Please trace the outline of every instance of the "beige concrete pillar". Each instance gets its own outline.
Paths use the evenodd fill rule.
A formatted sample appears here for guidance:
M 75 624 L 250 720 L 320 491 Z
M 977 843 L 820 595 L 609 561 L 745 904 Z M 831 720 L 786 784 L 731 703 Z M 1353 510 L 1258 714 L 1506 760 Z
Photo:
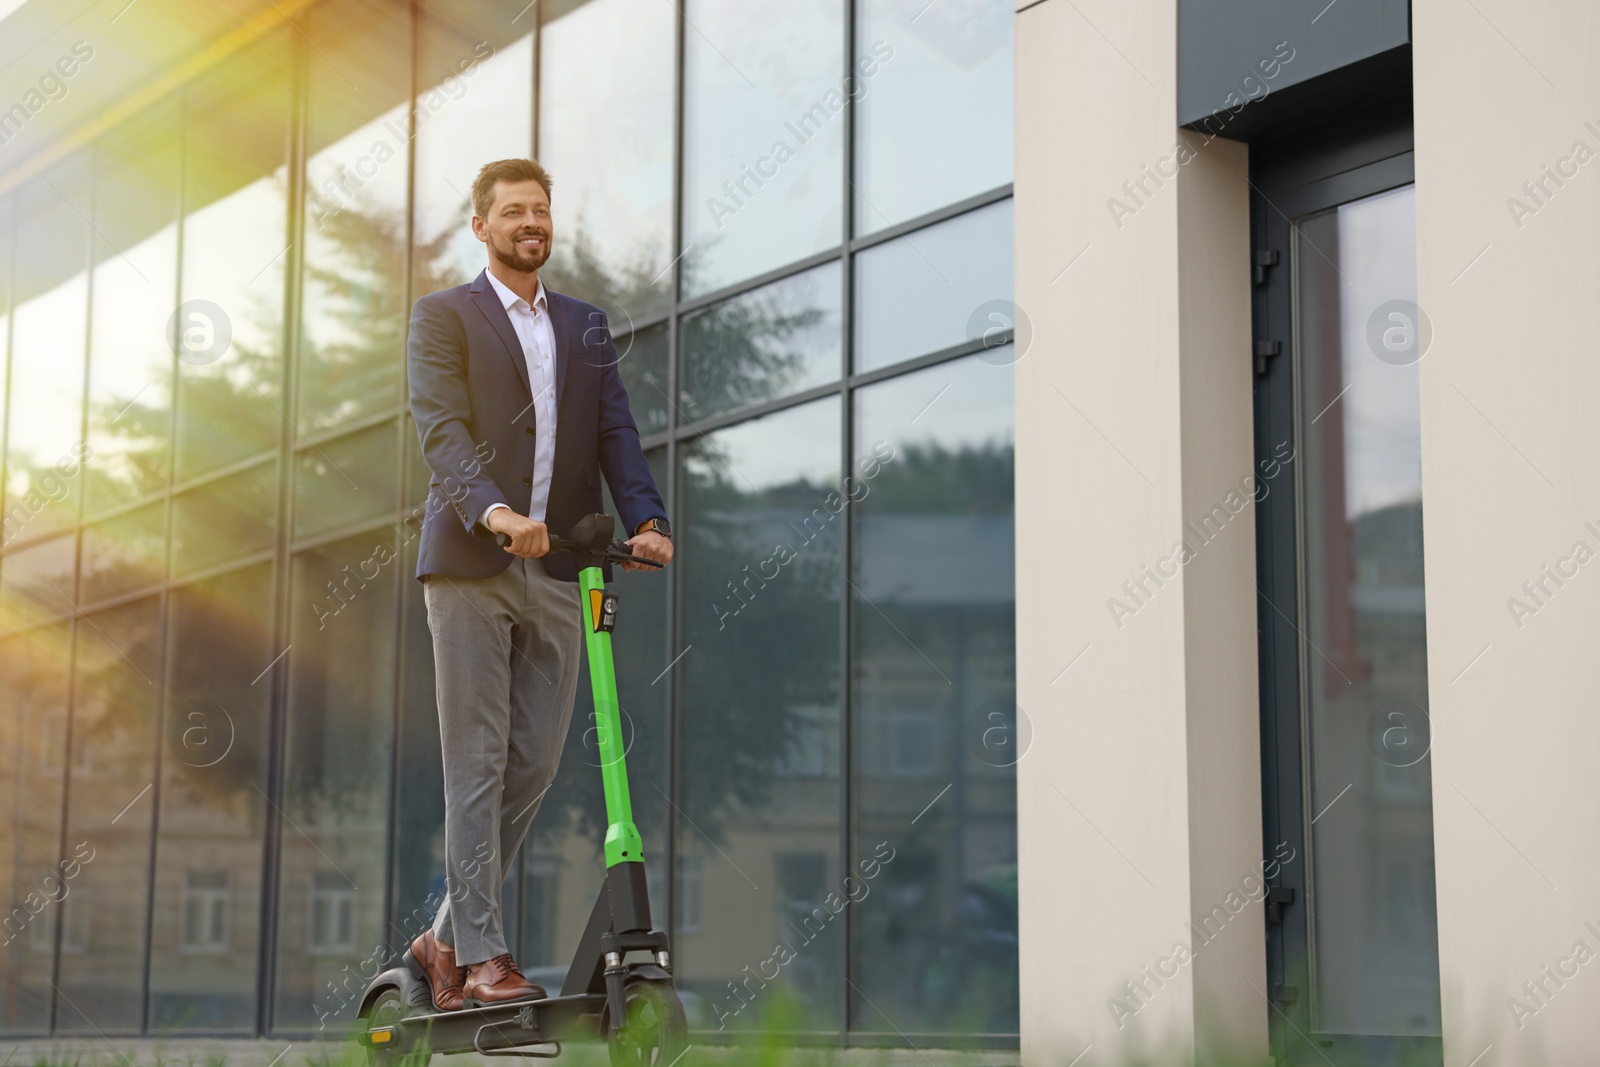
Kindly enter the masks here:
M 1026 1065 L 1113 1064 L 1139 1048 L 1187 1054 L 1213 1032 L 1247 1053 L 1265 1053 L 1266 1031 L 1255 597 L 1247 156 L 1242 145 L 1178 132 L 1175 117 L 1176 5 L 1170 0 L 1047 0 L 1019 10 L 1016 37 L 1016 300 L 1033 325 L 1033 342 L 1017 366 L 1018 701 L 1033 722 L 1033 745 L 1018 767 L 1023 1061 Z
M 1418 0 L 1413 4 L 1419 303 L 1432 323 L 1434 340 L 1421 365 L 1422 447 L 1435 838 L 1445 1063 L 1452 1067 L 1593 1062 L 1600 1046 L 1600 555 L 1600 320 L 1600 46 L 1600 9 L 1590 0 L 1463 6 L 1452 0 Z

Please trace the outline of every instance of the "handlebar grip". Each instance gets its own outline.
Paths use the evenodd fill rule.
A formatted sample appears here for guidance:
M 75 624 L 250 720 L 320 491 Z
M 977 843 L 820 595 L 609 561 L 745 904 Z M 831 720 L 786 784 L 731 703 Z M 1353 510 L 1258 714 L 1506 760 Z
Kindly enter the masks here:
M 576 547 L 575 542 L 552 536 L 549 539 L 550 551 L 569 551 Z M 510 535 L 500 532 L 495 535 L 496 543 L 503 548 L 508 548 L 512 542 Z

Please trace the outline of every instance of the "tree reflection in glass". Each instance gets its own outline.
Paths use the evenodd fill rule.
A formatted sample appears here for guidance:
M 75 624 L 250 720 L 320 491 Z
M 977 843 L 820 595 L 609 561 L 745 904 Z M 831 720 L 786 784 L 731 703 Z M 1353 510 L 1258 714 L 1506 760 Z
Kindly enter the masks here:
M 7 384 L 8 424 L 5 480 L 6 540 L 44 535 L 75 520 L 83 486 L 81 424 L 84 399 L 83 373 L 87 322 L 89 229 L 83 213 L 91 201 L 89 152 L 80 150 L 17 190 L 15 272 L 9 376 Z
M 86 475 L 86 512 L 91 515 L 143 498 L 165 487 L 168 476 L 173 351 L 167 336 L 177 282 L 177 221 L 181 126 L 176 99 L 104 137 L 95 152 L 94 257 L 88 388 L 90 458 Z
M 286 154 L 290 107 L 288 32 L 269 36 L 206 74 L 186 90 L 184 189 L 180 299 L 207 303 L 183 307 L 178 367 L 176 463 L 179 482 L 270 449 L 276 444 L 285 409 L 282 387 L 284 263 L 288 257 Z M 133 418 L 137 427 L 166 415 L 136 402 L 119 423 Z
M 347 166 L 377 143 L 397 139 L 390 129 L 405 120 L 402 105 L 309 159 L 300 366 L 298 426 L 308 432 L 397 407 L 404 329 L 406 247 L 404 155 L 377 170 L 388 181 L 366 183 L 351 200 L 340 197 L 341 178 L 354 178 Z M 319 179 L 334 192 L 319 190 Z
M 683 322 L 683 407 L 688 418 L 717 415 L 838 379 L 840 372 L 840 264 L 830 263 L 688 315 Z
M 589 0 L 541 6 L 539 159 L 553 174 L 557 190 L 552 203 L 556 233 L 547 282 L 556 290 L 596 304 L 606 312 L 616 333 L 626 333 L 634 323 L 666 311 L 673 291 L 667 274 L 672 207 L 674 8 L 657 0 Z
M 740 916 L 740 921 L 693 924 L 681 908 L 690 898 L 680 891 L 678 950 L 683 984 L 701 996 L 708 1028 L 749 1028 L 786 997 L 799 1002 L 807 1029 L 838 1026 L 840 926 L 822 899 L 839 886 L 839 598 L 840 593 L 839 400 L 828 398 L 719 432 L 686 445 L 682 465 L 682 660 L 676 669 L 681 687 L 678 851 L 683 863 L 701 865 L 697 906 L 710 916 Z M 794 958 L 750 1007 L 727 986 L 767 959 L 780 940 L 792 946 Z

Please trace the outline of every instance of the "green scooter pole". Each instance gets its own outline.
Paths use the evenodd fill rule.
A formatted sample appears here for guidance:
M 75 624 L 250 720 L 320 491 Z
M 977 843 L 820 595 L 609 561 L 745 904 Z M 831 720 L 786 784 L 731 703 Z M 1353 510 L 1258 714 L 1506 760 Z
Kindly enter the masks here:
M 633 819 L 611 641 L 617 615 L 617 597 L 605 589 L 603 563 L 634 563 L 659 568 L 661 564 L 631 554 L 625 542 L 612 540 L 613 525 L 610 516 L 598 514 L 585 517 L 574 526 L 571 538 L 550 537 L 550 551 L 571 551 L 578 566 L 587 658 L 590 671 L 604 798 L 608 825 L 603 847 L 608 870 L 620 863 L 643 862 L 642 840 Z M 511 542 L 503 533 L 496 538 L 503 547 Z
M 580 571 L 579 581 L 585 616 L 586 650 L 592 685 L 595 721 L 608 826 L 604 842 L 605 861 L 608 868 L 624 862 L 643 862 L 642 841 L 633 819 L 616 685 L 610 630 L 615 621 L 616 597 L 606 592 L 601 566 L 586 566 Z

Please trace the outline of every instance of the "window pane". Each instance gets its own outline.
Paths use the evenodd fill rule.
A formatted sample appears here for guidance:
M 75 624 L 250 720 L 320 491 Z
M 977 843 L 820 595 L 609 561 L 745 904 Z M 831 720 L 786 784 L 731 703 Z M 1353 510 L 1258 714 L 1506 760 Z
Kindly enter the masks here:
M 470 189 L 480 167 L 497 159 L 531 156 L 533 85 L 532 11 L 511 22 L 515 12 L 492 0 L 428 0 L 423 4 L 420 26 L 415 175 L 416 188 L 413 298 L 470 281 L 486 268 L 487 252 L 471 231 Z
M 400 464 L 396 422 L 390 422 L 306 449 L 296 455 L 295 516 L 295 538 L 303 538 L 392 511 L 396 507 Z
M 1307 807 L 1316 817 L 1309 828 L 1313 915 L 1314 1022 L 1320 1030 L 1343 1033 L 1438 1035 L 1441 1024 L 1426 652 L 1419 351 L 1396 356 L 1369 341 L 1369 322 L 1392 325 L 1390 302 L 1417 299 L 1415 189 L 1409 187 L 1349 204 L 1298 224 L 1294 231 L 1302 488 L 1303 667 L 1310 760 Z
M 275 463 L 269 462 L 175 496 L 172 567 L 175 578 L 191 574 L 270 549 L 273 541 L 276 498 Z
M 16 288 L 12 330 L 5 492 L 9 535 L 40 536 L 75 520 L 81 497 L 82 428 L 88 287 L 87 283 L 88 227 L 85 221 L 91 204 L 87 153 L 79 153 L 19 190 L 17 203 Z
M 14 227 L 15 196 L 0 197 L 0 373 L 6 372 L 9 359 L 10 315 L 12 307 L 12 263 Z M 4 440 L 3 436 L 6 422 L 7 404 L 0 396 L 0 441 Z M 5 530 L 0 535 L 0 546 L 11 537 L 9 516 L 5 516 Z
M 390 933 L 396 948 L 405 946 L 430 926 L 445 893 L 443 777 L 431 634 L 427 623 L 423 585 L 415 580 L 418 542 L 413 526 L 402 527 L 404 618 L 401 638 L 403 662 L 397 772 L 405 787 L 397 791 L 394 848 L 395 915 Z
M 756 6 L 740 0 L 692 0 L 685 11 L 692 29 L 685 35 L 685 122 L 682 287 L 685 297 L 711 291 L 840 244 L 843 107 L 842 5 L 836 0 L 789 0 Z
M 558 15 L 541 25 L 539 157 L 555 179 L 553 250 L 549 282 L 553 288 L 596 304 L 607 312 L 614 331 L 627 331 L 628 321 L 666 310 L 672 291 L 669 276 L 674 115 L 673 70 L 675 6 L 654 0 L 591 0 L 557 6 Z
M 406 241 L 407 100 L 410 90 L 410 15 L 405 5 L 379 5 L 363 0 L 338 0 L 313 8 L 309 26 L 313 50 L 308 58 L 306 200 L 297 428 L 309 432 L 398 406 L 404 320 Z
M 81 586 L 78 593 L 79 603 L 88 604 L 123 595 L 158 583 L 164 575 L 166 543 L 166 501 L 159 500 L 86 528 L 83 535 Z
M 684 410 L 690 419 L 718 414 L 838 380 L 840 373 L 840 337 L 841 267 L 832 262 L 687 316 L 683 326 Z
M 19 629 L 38 622 L 67 615 L 72 611 L 74 559 L 76 536 L 69 534 L 6 555 L 0 562 L 0 629 L 8 630 Z
M 270 449 L 277 443 L 286 404 L 281 390 L 282 363 L 284 264 L 288 254 L 286 207 L 290 56 L 286 37 L 275 34 L 209 71 L 188 90 L 184 171 L 185 201 L 181 284 L 182 312 L 178 371 L 177 476 L 180 481 Z
M 81 864 L 62 908 L 63 930 L 57 1029 L 89 1032 L 139 1029 L 141 1022 L 150 847 L 154 810 L 155 759 L 159 733 L 161 661 L 161 622 L 159 600 L 153 597 L 87 617 L 78 628 L 75 656 L 69 818 L 64 859 Z
M 628 393 L 631 411 L 641 435 L 663 432 L 668 428 L 668 400 L 669 326 L 664 323 L 616 341 L 620 357 L 619 370 Z
M 88 464 L 86 509 L 90 515 L 137 500 L 165 487 L 168 476 L 173 352 L 166 334 L 176 302 L 179 129 L 177 104 L 174 100 L 104 138 L 96 152 L 95 247 L 89 369 L 89 443 L 94 451 Z
M 682 658 L 674 669 L 681 686 L 678 854 L 682 858 L 680 907 L 698 906 L 706 916 L 739 916 L 740 937 L 728 938 L 722 922 L 697 923 L 681 911 L 675 948 L 681 985 L 699 996 L 705 1014 L 695 1026 L 750 1029 L 783 994 L 797 1000 L 804 1017 L 789 1024 L 804 1029 L 837 1028 L 840 985 L 840 924 L 826 898 L 841 889 L 839 706 L 839 464 L 840 403 L 832 397 L 715 433 L 685 446 L 683 459 Z M 728 985 L 745 979 L 743 968 L 770 970 L 765 953 L 781 943 L 794 954 L 776 981 L 747 1008 Z
M 866 371 L 982 337 L 993 323 L 981 308 L 990 301 L 1009 301 L 1012 296 L 1012 202 L 1008 199 L 861 252 L 856 259 L 855 370 Z
M 1013 3 L 1009 0 L 957 0 L 931 4 L 924 0 L 862 0 L 858 7 L 856 74 L 861 83 L 856 111 L 855 233 L 865 235 L 1012 181 Z M 961 146 L 959 152 L 948 151 L 953 140 Z
M 395 602 L 399 564 L 392 530 L 384 529 L 295 556 L 292 563 L 284 806 L 278 878 L 277 985 L 272 1017 L 278 1027 L 310 1027 L 353 1019 L 360 998 L 341 988 L 346 975 L 368 973 L 383 960 L 386 850 L 395 653 Z
M 48 1017 L 55 930 L 61 890 L 58 875 L 61 806 L 67 735 L 67 678 L 69 663 L 69 627 L 60 624 L 0 643 L 0 676 L 6 679 L 0 723 L 0 788 L 0 877 L 7 888 L 0 900 L 6 910 L 0 920 L 6 943 L 0 946 L 0 958 L 5 960 L 6 981 L 0 983 L 0 1031 L 40 1031 Z
M 892 850 L 875 887 L 882 896 L 862 902 L 852 922 L 853 1022 L 860 1029 L 1014 1034 L 1018 1028 L 1017 884 L 1015 763 L 1028 735 L 1015 707 L 1013 487 L 1013 377 L 1011 369 L 968 358 L 872 386 L 857 393 L 857 490 L 853 614 L 857 858 Z
M 255 1021 L 260 877 L 267 757 L 269 684 L 251 685 L 277 653 L 268 644 L 267 623 L 271 616 L 270 565 L 262 564 L 201 582 L 171 595 L 167 669 L 170 697 L 165 717 L 150 975 L 150 1026 L 154 1031 L 250 1029 Z

